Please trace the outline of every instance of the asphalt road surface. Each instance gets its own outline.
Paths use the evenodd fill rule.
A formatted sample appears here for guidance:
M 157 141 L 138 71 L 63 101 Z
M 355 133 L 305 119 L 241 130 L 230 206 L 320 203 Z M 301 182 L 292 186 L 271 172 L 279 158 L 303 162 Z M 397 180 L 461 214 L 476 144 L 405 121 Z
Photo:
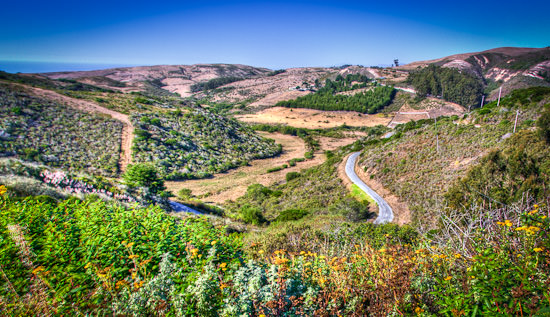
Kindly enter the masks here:
M 393 221 L 394 215 L 392 209 L 386 201 L 379 195 L 373 190 L 369 187 L 359 178 L 355 172 L 355 164 L 361 152 L 355 152 L 348 157 L 345 168 L 345 172 L 349 179 L 368 195 L 377 203 L 379 207 L 379 211 L 378 216 L 374 222 L 376 224 L 381 224 Z

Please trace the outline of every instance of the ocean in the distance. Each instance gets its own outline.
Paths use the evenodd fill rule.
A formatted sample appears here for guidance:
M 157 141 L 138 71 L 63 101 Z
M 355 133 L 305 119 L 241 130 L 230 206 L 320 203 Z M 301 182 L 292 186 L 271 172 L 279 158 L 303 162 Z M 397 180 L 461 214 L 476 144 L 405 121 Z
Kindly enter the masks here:
M 11 73 L 41 73 L 52 72 L 75 71 L 97 70 L 120 67 L 127 67 L 136 66 L 138 65 L 120 64 L 108 64 L 86 63 L 67 63 L 45 62 L 10 61 L 0 61 L 0 71 L 3 71 Z

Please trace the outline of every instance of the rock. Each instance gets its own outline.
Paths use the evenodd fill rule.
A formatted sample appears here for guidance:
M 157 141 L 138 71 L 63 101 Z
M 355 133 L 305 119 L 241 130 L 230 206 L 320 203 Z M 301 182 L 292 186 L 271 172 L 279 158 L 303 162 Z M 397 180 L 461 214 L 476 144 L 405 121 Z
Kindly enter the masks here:
M 510 133 L 507 133 L 500 138 L 503 140 L 504 140 L 509 138 L 514 134 Z

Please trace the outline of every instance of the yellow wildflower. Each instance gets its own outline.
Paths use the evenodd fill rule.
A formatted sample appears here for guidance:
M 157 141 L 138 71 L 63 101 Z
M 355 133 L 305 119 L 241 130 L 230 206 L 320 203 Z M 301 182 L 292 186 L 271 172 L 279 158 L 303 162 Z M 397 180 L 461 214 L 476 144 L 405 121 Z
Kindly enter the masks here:
M 130 248 L 134 245 L 134 242 L 131 242 L 127 244 L 127 247 Z
M 419 314 L 425 311 L 421 308 L 420 307 L 416 307 L 415 309 L 415 313 Z
M 218 242 L 215 240 L 211 242 L 212 247 L 213 246 Z
M 275 264 L 280 265 L 286 264 L 289 260 L 288 259 L 283 257 L 279 258 L 280 257 L 275 257 L 274 262 Z
M 450 276 L 448 276 L 443 280 L 448 281 L 452 279 L 452 277 Z
M 36 268 L 32 271 L 32 274 L 36 275 L 37 274 L 40 272 L 45 270 L 46 269 L 42 266 L 40 266 Z
M 455 254 L 455 258 L 460 258 L 461 256 L 461 254 L 457 253 Z
M 259 317 L 266 317 L 266 315 L 264 314 L 260 314 Z
M 264 253 L 264 250 L 259 250 L 258 252 L 260 255 Z
M 539 207 L 536 203 L 534 206 L 535 209 Z
M 305 251 L 301 251 L 300 254 L 300 255 L 304 255 L 307 253 Z
M 89 261 L 85 266 L 84 268 L 87 269 L 92 265 Z
M 4 185 L 0 185 L 0 196 L 4 195 L 7 191 L 7 189 Z
M 533 210 L 528 213 L 528 215 L 532 215 L 538 212 L 538 210 L 536 209 Z
M 307 262 L 303 265 L 305 266 L 309 266 L 312 265 L 312 262 Z
M 537 247 L 539 248 L 534 248 L 533 251 L 537 252 L 541 252 L 545 249 L 541 247 Z
M 225 268 L 227 265 L 227 263 L 223 262 L 225 263 L 221 263 L 220 266 L 221 268 Z
M 138 258 L 139 256 L 134 254 L 127 257 L 130 259 Z
M 322 256 L 319 257 L 319 259 L 323 260 L 323 259 L 327 258 L 326 257 L 322 255 Z

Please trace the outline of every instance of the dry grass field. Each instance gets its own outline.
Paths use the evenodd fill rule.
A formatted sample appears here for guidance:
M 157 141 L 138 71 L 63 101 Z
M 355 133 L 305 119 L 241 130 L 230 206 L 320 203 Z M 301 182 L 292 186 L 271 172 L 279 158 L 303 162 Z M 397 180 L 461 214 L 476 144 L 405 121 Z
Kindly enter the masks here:
M 369 115 L 361 114 L 357 112 L 335 111 L 325 111 L 309 109 L 295 109 L 280 107 L 274 107 L 266 109 L 254 114 L 240 115 L 235 117 L 241 121 L 251 123 L 278 124 L 282 124 L 300 128 L 307 128 L 311 129 L 336 127 L 345 124 L 349 126 L 366 126 L 387 125 L 391 120 L 391 118 L 383 114 Z
M 262 136 L 273 139 L 283 146 L 283 153 L 277 157 L 251 161 L 250 165 L 231 170 L 225 173 L 216 174 L 213 178 L 205 179 L 174 182 L 166 182 L 167 189 L 176 194 L 182 188 L 190 189 L 195 196 L 208 195 L 202 199 L 208 203 L 222 204 L 227 200 L 234 200 L 243 195 L 246 191 L 247 187 L 253 184 L 258 183 L 266 186 L 285 181 L 286 174 L 290 172 L 298 172 L 303 169 L 315 166 L 321 164 L 325 159 L 324 150 L 333 150 L 337 148 L 354 142 L 361 134 L 347 138 L 340 139 L 328 138 L 324 137 L 320 138 L 321 150 L 316 152 L 314 158 L 303 162 L 297 162 L 296 166 L 287 168 L 277 172 L 267 173 L 268 169 L 288 163 L 289 160 L 295 158 L 303 158 L 306 151 L 304 142 L 298 137 L 276 133 L 259 132 Z

